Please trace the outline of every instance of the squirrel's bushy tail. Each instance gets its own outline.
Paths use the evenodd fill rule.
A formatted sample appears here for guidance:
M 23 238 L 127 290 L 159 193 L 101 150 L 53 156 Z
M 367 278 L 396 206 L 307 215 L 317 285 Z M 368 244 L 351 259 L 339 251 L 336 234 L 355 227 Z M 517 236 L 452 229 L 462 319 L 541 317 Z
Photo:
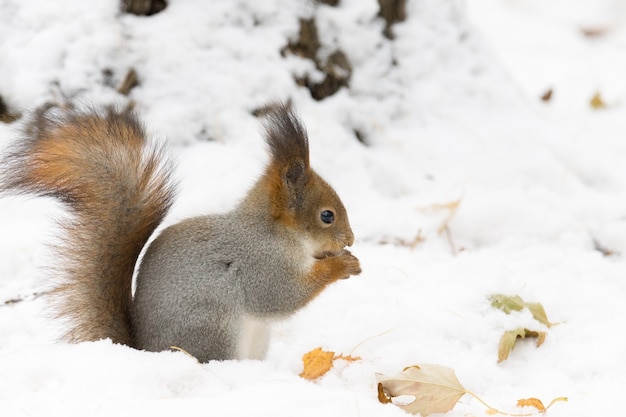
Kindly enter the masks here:
M 171 168 L 164 158 L 160 149 L 148 143 L 142 126 L 132 111 L 119 111 L 113 110 L 81 112 L 72 110 L 52 111 L 48 109 L 39 112 L 27 129 L 27 137 L 12 148 L 2 162 L 1 188 L 5 191 L 50 196 L 59 199 L 71 209 L 72 217 L 61 224 L 64 233 L 62 243 L 55 247 L 57 260 L 58 284 L 54 290 L 53 298 L 60 317 L 68 318 L 71 326 L 66 338 L 71 341 L 97 340 L 110 337 L 114 342 L 133 345 L 133 333 L 130 316 L 132 278 L 136 262 L 145 243 L 166 214 L 172 202 L 174 190 L 171 179 Z

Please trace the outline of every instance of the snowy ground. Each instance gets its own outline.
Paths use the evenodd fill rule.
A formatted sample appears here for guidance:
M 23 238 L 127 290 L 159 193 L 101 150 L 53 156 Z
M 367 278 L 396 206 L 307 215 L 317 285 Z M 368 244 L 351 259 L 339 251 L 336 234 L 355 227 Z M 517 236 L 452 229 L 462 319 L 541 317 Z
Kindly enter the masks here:
M 44 301 L 27 297 L 46 288 L 44 269 L 49 260 L 44 243 L 53 237 L 59 208 L 45 201 L 4 198 L 0 209 L 0 415 L 57 416 L 76 415 L 403 416 L 404 410 L 377 402 L 374 372 L 393 374 L 414 363 L 434 363 L 454 368 L 461 383 L 498 408 L 514 412 L 517 399 L 569 397 L 549 410 L 550 416 L 611 416 L 624 414 L 620 399 L 626 385 L 626 316 L 622 310 L 626 287 L 626 26 L 626 5 L 620 0 L 408 0 L 408 21 L 394 26 L 395 41 L 384 39 L 375 0 L 342 0 L 339 8 L 289 1 L 173 0 L 164 12 L 148 18 L 120 15 L 114 1 L 0 0 L 0 95 L 13 111 L 30 110 L 47 101 L 68 98 L 99 103 L 127 103 L 110 85 L 118 85 L 130 67 L 137 69 L 141 83 L 129 94 L 152 132 L 167 138 L 178 161 L 182 190 L 168 223 L 195 214 L 228 210 L 260 173 L 266 159 L 257 121 L 249 112 L 270 100 L 291 98 L 309 128 L 313 167 L 335 187 L 348 209 L 357 241 L 352 251 L 362 260 L 363 275 L 335 284 L 301 312 L 275 327 L 267 360 L 200 364 L 180 352 L 146 353 L 103 342 L 69 345 L 55 342 L 59 325 L 46 318 Z M 311 63 L 295 57 L 281 57 L 279 51 L 297 35 L 297 16 L 316 16 L 325 54 L 341 47 L 354 67 L 350 87 L 318 103 L 293 82 L 293 75 L 314 74 Z M 362 361 L 338 365 L 315 383 L 300 379 L 302 354 L 316 347 L 362 357 Z M 528 312 L 506 315 L 491 308 L 486 297 L 495 293 L 515 294 L 543 304 L 551 321 L 562 323 L 549 329 L 535 323 Z M 521 326 L 547 331 L 546 343 L 537 349 L 531 340 L 520 342 L 506 362 L 496 363 L 498 341 L 503 331 Z M 486 409 L 467 395 L 447 416 L 480 416 Z M 21 123 L 0 124 L 0 142 L 4 145 L 16 137 Z M 607 108 L 593 110 L 589 101 L 598 92 Z M 5 300 L 26 296 L 26 301 L 3 305 Z M 539 99 L 550 88 L 554 92 L 548 102 Z M 368 146 L 359 143 L 354 132 L 358 130 Z M 446 206 L 461 201 L 453 214 Z M 449 234 L 438 232 L 447 223 Z

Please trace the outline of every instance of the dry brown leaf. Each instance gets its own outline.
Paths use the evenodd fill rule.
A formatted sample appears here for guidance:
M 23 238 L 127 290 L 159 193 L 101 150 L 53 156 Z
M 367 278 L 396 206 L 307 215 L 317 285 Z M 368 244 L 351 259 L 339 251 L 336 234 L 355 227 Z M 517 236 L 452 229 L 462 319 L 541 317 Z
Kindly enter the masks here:
M 541 100 L 545 102 L 549 102 L 552 98 L 553 93 L 553 89 L 550 88 L 541 96 Z
M 464 388 L 458 380 L 453 369 L 441 365 L 421 364 L 405 368 L 402 372 L 397 375 L 390 377 L 376 373 L 377 382 L 378 401 L 384 404 L 392 403 L 410 413 L 420 414 L 424 417 L 432 413 L 444 413 L 452 409 L 461 397 L 465 394 L 472 396 L 487 408 L 486 413 L 490 415 L 499 414 L 518 417 L 523 416 L 532 416 L 538 413 L 543 413 L 558 401 L 568 401 L 567 397 L 561 397 L 553 399 L 546 408 L 541 401 L 535 398 L 531 398 L 517 401 L 518 407 L 533 406 L 537 408 L 538 412 L 526 414 L 513 414 L 501 411 L 489 405 L 476 394 Z M 409 403 L 408 399 L 413 399 Z
M 380 374 L 375 374 L 382 390 L 383 401 L 381 399 L 381 388 L 379 388 L 379 400 L 384 403 L 387 399 L 393 402 L 396 397 L 405 396 L 412 397 L 413 401 L 407 404 L 395 404 L 409 412 L 415 414 L 419 413 L 424 417 L 433 413 L 443 413 L 451 410 L 460 398 L 467 393 L 466 389 L 461 385 L 456 376 L 453 369 L 444 366 L 428 364 L 421 364 L 405 368 L 401 373 L 391 377 Z
M 382 383 L 379 382 L 377 386 L 378 395 L 378 399 L 380 403 L 385 404 L 392 403 L 391 397 L 388 394 L 384 389 Z
M 341 354 L 335 356 L 335 352 L 325 351 L 318 347 L 303 355 L 302 360 L 303 360 L 304 368 L 300 376 L 303 378 L 310 380 L 314 380 L 324 375 L 332 368 L 334 360 L 344 360 L 349 362 L 353 362 L 362 359 L 359 357 L 354 357 L 349 355 L 345 356 Z
M 498 364 L 508 358 L 518 339 L 523 339 L 527 337 L 531 337 L 536 338 L 536 346 L 539 347 L 544 343 L 546 336 L 546 332 L 529 330 L 525 328 L 518 328 L 514 330 L 506 331 L 501 338 L 498 350 Z
M 587 37 L 590 38 L 596 38 L 604 36 L 610 31 L 610 27 L 581 27 L 580 29 L 582 34 Z

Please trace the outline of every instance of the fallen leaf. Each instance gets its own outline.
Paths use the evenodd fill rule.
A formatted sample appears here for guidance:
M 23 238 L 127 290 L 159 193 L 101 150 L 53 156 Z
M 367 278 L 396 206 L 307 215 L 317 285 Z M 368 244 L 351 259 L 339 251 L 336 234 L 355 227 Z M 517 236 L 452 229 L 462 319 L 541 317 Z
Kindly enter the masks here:
M 335 352 L 325 351 L 318 347 L 303 355 L 302 360 L 303 360 L 304 368 L 300 376 L 303 378 L 310 380 L 314 380 L 324 375 L 332 368 L 334 360 L 344 360 L 349 362 L 353 362 L 362 359 L 359 357 L 354 357 L 349 355 L 345 356 L 341 354 L 335 356 Z
M 304 369 L 300 376 L 305 379 L 312 380 L 316 379 L 328 372 L 332 367 L 335 354 L 334 352 L 327 352 L 318 347 L 307 353 L 303 357 Z
M 590 103 L 591 107 L 596 110 L 603 109 L 607 107 L 599 92 L 598 92 L 591 98 Z
M 549 328 L 559 323 L 550 323 L 544 308 L 540 303 L 527 303 L 519 296 L 509 296 L 501 294 L 496 294 L 489 297 L 492 307 L 493 307 L 509 314 L 513 311 L 522 311 L 525 307 L 530 311 L 534 319 L 545 325 Z
M 523 339 L 527 337 L 532 337 L 537 339 L 536 344 L 537 347 L 541 346 L 544 342 L 547 334 L 541 331 L 535 331 L 524 328 L 519 328 L 514 330 L 506 331 L 501 338 L 498 350 L 498 364 L 508 358 L 518 339 Z
M 541 100 L 545 102 L 549 102 L 551 99 L 553 94 L 553 90 L 550 88 L 541 96 Z
M 529 398 L 527 399 L 522 399 L 518 400 L 517 405 L 519 407 L 534 407 L 541 412 L 545 412 L 546 408 L 540 400 L 536 398 Z
M 382 402 L 389 400 L 393 402 L 394 398 L 407 396 L 415 399 L 407 404 L 396 404 L 404 410 L 413 414 L 419 413 L 424 417 L 433 413 L 443 413 L 451 410 L 460 398 L 467 393 L 466 389 L 461 385 L 456 376 L 453 369 L 444 366 L 428 364 L 421 364 L 405 368 L 401 373 L 391 377 L 380 374 L 375 374 L 380 385 L 379 390 L 379 402 L 381 398 L 381 388 L 383 395 Z
M 548 405 L 549 406 L 544 406 L 542 401 L 536 398 L 520 399 L 517 403 L 517 407 L 524 407 L 528 406 L 531 407 L 535 407 L 539 412 L 544 413 L 556 402 L 567 402 L 569 398 L 565 397 L 559 397 L 552 400 Z
M 601 37 L 605 35 L 609 32 L 609 28 L 607 27 L 581 27 L 580 29 L 582 34 L 587 37 L 592 38 L 596 38 Z
M 568 401 L 567 397 L 560 397 L 553 399 L 545 408 L 540 400 L 533 398 L 518 400 L 517 407 L 532 406 L 538 409 L 537 413 L 521 414 L 514 414 L 501 411 L 489 405 L 475 393 L 463 387 L 456 377 L 453 369 L 441 365 L 421 364 L 408 367 L 397 375 L 390 377 L 377 373 L 376 377 L 378 382 L 377 389 L 379 402 L 385 404 L 392 403 L 410 413 L 419 414 L 425 417 L 433 413 L 444 413 L 452 409 L 461 397 L 466 393 L 474 398 L 487 408 L 486 414 L 491 415 L 499 414 L 516 417 L 525 416 L 532 416 L 539 413 L 543 413 L 557 401 Z
M 379 382 L 377 386 L 378 395 L 378 399 L 380 403 L 385 404 L 392 403 L 391 397 L 389 395 L 384 389 L 382 383 Z

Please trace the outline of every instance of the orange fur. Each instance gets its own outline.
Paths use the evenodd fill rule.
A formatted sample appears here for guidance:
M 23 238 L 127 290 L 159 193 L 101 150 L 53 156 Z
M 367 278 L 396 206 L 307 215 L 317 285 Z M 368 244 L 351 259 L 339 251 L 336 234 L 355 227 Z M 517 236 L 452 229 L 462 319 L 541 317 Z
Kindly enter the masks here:
M 53 196 L 68 204 L 74 216 L 63 224 L 63 243 L 54 249 L 58 262 L 57 286 L 54 290 L 52 300 L 60 316 L 69 320 L 71 328 L 65 337 L 71 341 L 96 340 L 109 337 L 115 342 L 133 345 L 132 327 L 130 323 L 131 285 L 136 260 L 142 248 L 169 208 L 174 194 L 168 170 L 163 169 L 161 152 L 147 143 L 142 126 L 131 112 L 119 112 L 109 109 L 105 114 L 94 112 L 86 114 L 66 110 L 59 119 L 40 112 L 28 129 L 30 136 L 16 146 L 6 158 L 3 165 L 3 188 L 22 192 Z
M 306 285 L 317 288 L 316 292 L 310 296 L 310 300 L 314 298 L 328 285 L 338 280 L 347 278 L 351 275 L 358 275 L 361 271 L 360 265 L 358 259 L 352 255 L 349 251 L 344 250 L 341 254 L 333 256 L 329 256 L 316 261 L 310 271 L 303 277 Z

